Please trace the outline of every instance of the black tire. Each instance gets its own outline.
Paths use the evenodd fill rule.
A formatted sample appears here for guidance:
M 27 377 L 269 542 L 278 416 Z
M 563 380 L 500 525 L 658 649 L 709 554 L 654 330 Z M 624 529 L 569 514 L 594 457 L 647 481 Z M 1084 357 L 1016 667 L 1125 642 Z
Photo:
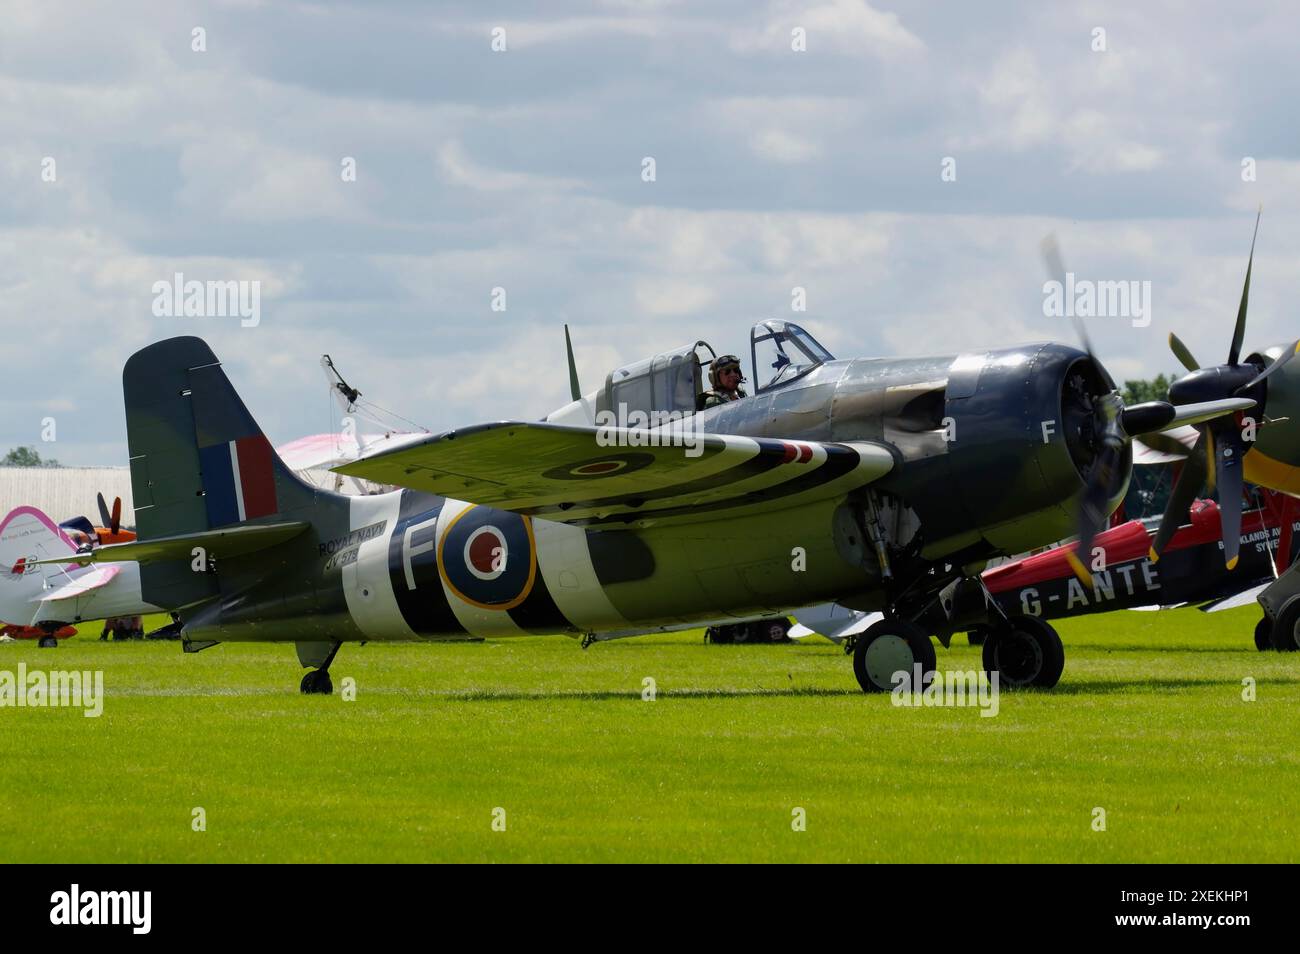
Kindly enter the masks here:
M 1272 638 L 1272 623 L 1266 615 L 1257 624 L 1254 631 L 1254 640 L 1256 649 L 1260 651 L 1268 651 L 1274 649 Z
M 305 694 L 321 694 L 330 695 L 333 691 L 332 681 L 327 670 L 312 670 L 305 674 L 300 685 L 300 693 Z
M 1052 688 L 1059 682 L 1064 666 L 1064 649 L 1059 635 L 1051 625 L 1036 617 L 1026 616 L 1014 616 L 1009 618 L 1006 626 L 991 630 L 984 644 L 982 656 L 986 673 L 998 672 L 1000 688 L 1020 688 L 1030 686 L 1041 688 Z
M 929 635 L 914 624 L 905 621 L 887 619 L 878 621 L 857 637 L 853 654 L 854 673 L 863 691 L 869 693 L 892 691 L 896 687 L 892 675 L 900 669 L 912 674 L 917 663 L 922 667 L 922 678 L 936 669 L 936 654 Z
M 38 648 L 52 649 L 58 647 L 58 640 L 53 636 L 43 636 L 38 641 Z
M 968 643 L 972 646 L 981 646 L 985 644 L 988 634 L 988 630 L 984 627 L 975 627 L 967 632 Z
M 1285 605 L 1275 621 L 1271 631 L 1272 647 L 1278 651 L 1287 652 L 1293 652 L 1300 648 L 1300 598 L 1294 598 Z
M 738 644 L 744 644 L 753 641 L 753 635 L 751 631 L 751 624 L 737 624 L 729 628 L 733 630 L 731 642 Z

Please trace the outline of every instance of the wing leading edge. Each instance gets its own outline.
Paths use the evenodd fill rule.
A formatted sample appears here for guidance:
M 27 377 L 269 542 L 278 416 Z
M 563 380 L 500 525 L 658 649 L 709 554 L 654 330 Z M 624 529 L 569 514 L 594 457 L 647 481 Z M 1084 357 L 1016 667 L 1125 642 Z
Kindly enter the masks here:
M 884 445 L 863 442 L 832 443 L 698 433 L 690 430 L 638 431 L 538 423 L 500 422 L 437 435 L 419 443 L 369 456 L 335 467 L 336 472 L 598 530 L 647 521 L 691 522 L 731 516 L 745 510 L 778 509 L 845 493 L 882 477 L 895 467 L 894 453 Z

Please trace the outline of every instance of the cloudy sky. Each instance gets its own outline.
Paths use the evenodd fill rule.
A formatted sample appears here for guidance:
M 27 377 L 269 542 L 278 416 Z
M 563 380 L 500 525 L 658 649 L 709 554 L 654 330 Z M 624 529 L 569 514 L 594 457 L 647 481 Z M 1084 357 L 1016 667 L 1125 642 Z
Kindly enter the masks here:
M 1067 320 L 1044 317 L 1040 240 L 1053 231 L 1079 277 L 1152 282 L 1151 326 L 1096 317 L 1088 331 L 1117 379 L 1174 370 L 1164 339 L 1175 329 L 1203 362 L 1224 360 L 1257 206 L 1263 204 L 1247 348 L 1297 337 L 1293 303 L 1300 297 L 1300 71 L 1294 47 L 1298 16 L 1288 4 L 768 2 L 439 3 L 391 2 L 89 4 L 10 0 L 0 27 L 0 307 L 6 392 L 0 449 L 27 443 L 66 463 L 126 464 L 119 370 L 133 350 L 176 333 L 205 336 L 273 442 L 329 429 L 336 420 L 317 360 L 326 351 L 369 399 L 433 430 L 489 419 L 539 416 L 568 398 L 561 325 L 571 324 L 584 387 L 594 387 L 610 368 L 698 338 L 747 356 L 749 325 L 768 316 L 800 320 L 839 356 L 939 353 L 1074 335 Z M 238 319 L 155 317 L 153 284 L 178 272 L 196 281 L 260 280 L 261 324 L 242 328 Z M 792 288 L 806 288 L 807 313 L 791 314 Z M 57 441 L 41 445 L 41 420 L 55 418 Z M 506 311 L 492 310 L 493 288 L 506 289 Z

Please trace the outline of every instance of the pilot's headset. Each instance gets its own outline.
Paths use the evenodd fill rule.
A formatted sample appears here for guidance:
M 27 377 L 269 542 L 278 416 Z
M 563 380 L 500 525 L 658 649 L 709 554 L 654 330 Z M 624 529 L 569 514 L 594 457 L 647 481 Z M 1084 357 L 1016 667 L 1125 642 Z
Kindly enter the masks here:
M 735 366 L 737 370 L 741 370 L 740 362 L 737 356 L 728 354 L 717 357 L 710 363 L 709 378 L 711 387 L 716 391 L 720 386 L 720 373 L 725 367 Z M 738 384 L 747 382 L 742 375 Z

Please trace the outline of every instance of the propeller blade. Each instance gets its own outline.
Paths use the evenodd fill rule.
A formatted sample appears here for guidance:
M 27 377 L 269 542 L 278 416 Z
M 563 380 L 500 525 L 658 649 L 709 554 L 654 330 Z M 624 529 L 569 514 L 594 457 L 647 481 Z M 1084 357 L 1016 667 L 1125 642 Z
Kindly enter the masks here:
M 1262 206 L 1257 215 L 1245 280 L 1233 337 L 1228 357 L 1228 364 L 1233 366 L 1237 365 L 1245 330 L 1249 291 L 1253 262 L 1253 254 L 1262 210 Z
M 1206 421 L 1239 411 L 1247 410 L 1256 404 L 1253 400 L 1246 398 L 1227 398 L 1178 406 L 1172 421 L 1159 430 L 1166 430 L 1175 426 L 1202 423 Z
M 1239 394 L 1247 391 L 1264 380 L 1275 371 L 1289 362 L 1300 349 L 1300 339 L 1292 347 L 1286 350 L 1271 364 L 1247 384 L 1238 389 Z
M 1050 233 L 1040 242 L 1040 250 L 1047 270 L 1051 278 L 1060 283 L 1063 293 L 1067 283 L 1067 275 L 1059 245 L 1055 233 Z M 1086 353 L 1091 357 L 1095 357 L 1095 353 L 1085 329 L 1082 318 L 1076 314 L 1073 318 L 1075 329 Z
M 1184 464 L 1173 489 L 1170 499 L 1151 547 L 1150 556 L 1154 563 L 1179 527 L 1183 524 L 1190 510 L 1190 506 L 1206 479 L 1206 438 L 1203 434 L 1191 451 Z
M 113 534 L 117 534 L 120 527 L 122 504 L 120 496 L 115 498 L 111 514 L 111 518 L 109 528 Z
M 1093 584 L 1089 566 L 1093 559 L 1092 544 L 1095 537 L 1104 529 L 1110 514 L 1109 502 L 1122 478 L 1121 464 L 1126 446 L 1121 422 L 1122 404 L 1117 393 L 1104 398 L 1100 410 L 1104 417 L 1104 444 L 1088 476 L 1080 501 L 1078 543 L 1073 553 L 1067 554 L 1067 560 L 1076 575 L 1087 585 Z
M 1215 491 L 1217 479 L 1217 467 L 1211 466 L 1216 457 L 1216 443 L 1214 430 L 1207 430 L 1205 437 L 1205 462 L 1207 469 L 1205 482 L 1207 490 L 1212 493 Z
M 97 502 L 102 526 L 109 527 L 111 520 L 110 513 L 102 492 L 97 494 Z
M 1216 481 L 1219 491 L 1219 505 L 1224 556 L 1227 569 L 1232 570 L 1237 566 L 1242 515 L 1242 458 L 1246 448 L 1235 431 L 1229 428 L 1221 431 L 1216 445 L 1219 449 L 1215 461 Z
M 1093 558 L 1092 544 L 1097 535 L 1104 529 L 1110 515 L 1108 503 L 1113 490 L 1123 447 L 1122 443 L 1118 446 L 1107 445 L 1097 459 L 1080 501 L 1079 540 L 1074 552 L 1069 555 L 1068 561 L 1076 574 L 1085 584 L 1092 585 L 1092 579 L 1089 567 Z
M 1189 372 L 1194 372 L 1198 370 L 1200 366 L 1185 344 L 1181 341 L 1175 333 L 1171 332 L 1169 335 L 1169 345 L 1174 354 Z

